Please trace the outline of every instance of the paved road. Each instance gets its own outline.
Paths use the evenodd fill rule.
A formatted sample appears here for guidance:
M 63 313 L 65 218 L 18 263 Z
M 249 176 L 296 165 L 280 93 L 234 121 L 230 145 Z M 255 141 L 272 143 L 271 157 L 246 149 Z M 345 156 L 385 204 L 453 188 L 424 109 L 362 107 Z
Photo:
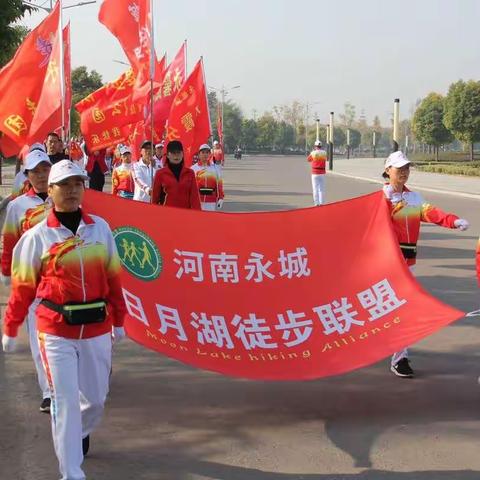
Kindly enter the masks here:
M 294 383 L 243 381 L 193 369 L 128 342 L 116 349 L 110 399 L 103 424 L 92 438 L 91 453 L 84 464 L 89 480 L 187 480 L 208 479 L 231 480 L 456 480 L 478 480 L 480 476 L 480 417 L 479 413 L 480 387 L 475 383 L 480 371 L 478 321 L 464 319 L 417 344 L 412 358 L 419 377 L 413 380 L 400 380 L 389 373 L 386 361 L 350 374 L 318 381 Z M 58 478 L 49 429 L 49 418 L 37 411 L 39 400 L 31 363 L 23 336 L 23 351 L 15 356 L 0 355 L 0 480 L 49 480 Z M 480 230 L 479 201 L 470 198 L 428 193 L 429 201 L 471 220 L 472 229 L 465 233 L 424 226 L 417 277 L 425 288 L 444 300 L 467 311 L 479 308 L 480 293 L 475 286 L 473 252 Z M 279 210 L 310 206 L 312 202 L 308 169 L 302 157 L 245 157 L 239 162 L 232 160 L 226 168 L 227 211 Z M 378 190 L 379 184 L 329 175 L 327 181 L 327 201 L 331 202 Z

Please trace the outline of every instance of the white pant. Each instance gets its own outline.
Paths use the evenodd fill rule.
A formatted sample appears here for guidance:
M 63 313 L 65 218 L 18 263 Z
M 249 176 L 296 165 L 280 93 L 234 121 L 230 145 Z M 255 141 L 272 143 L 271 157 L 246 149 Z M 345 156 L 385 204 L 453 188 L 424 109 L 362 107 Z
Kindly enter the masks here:
M 395 366 L 398 362 L 404 358 L 408 358 L 409 357 L 408 348 L 404 348 L 402 351 L 396 352 L 392 355 L 391 360 L 391 366 Z M 412 273 L 413 274 L 415 267 L 416 266 L 412 265 L 408 267 Z
M 312 181 L 312 185 L 314 205 L 317 206 L 323 204 L 324 200 L 323 196 L 324 196 L 325 174 L 311 174 Z
M 214 202 L 201 202 L 201 209 L 205 211 L 216 211 L 216 203 Z
M 42 393 L 42 398 L 46 398 L 50 397 L 50 392 L 39 348 L 38 339 L 38 335 L 36 325 L 36 318 L 35 313 L 36 309 L 39 304 L 39 300 L 36 299 L 29 308 L 26 325 L 28 334 L 31 353 L 36 369 L 38 382 Z
M 79 340 L 65 338 L 39 332 L 39 343 L 49 384 L 52 403 L 51 410 L 52 437 L 61 475 L 61 480 L 82 480 L 86 478 L 81 466 L 83 460 L 82 439 L 91 433 L 100 422 L 109 388 L 109 378 L 111 367 L 112 340 L 110 334 Z

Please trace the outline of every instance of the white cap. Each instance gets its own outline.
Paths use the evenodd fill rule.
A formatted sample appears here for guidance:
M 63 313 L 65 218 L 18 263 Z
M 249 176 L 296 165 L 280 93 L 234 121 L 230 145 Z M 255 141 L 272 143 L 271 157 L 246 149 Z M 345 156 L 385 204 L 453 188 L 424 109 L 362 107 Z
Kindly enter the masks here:
M 314 143 L 314 146 L 318 146 L 320 147 L 322 146 L 322 142 L 320 140 L 316 140 Z
M 158 143 L 155 145 L 155 148 L 162 148 L 164 147 L 164 143 L 162 142 Z
M 121 145 L 119 148 L 119 151 L 120 155 L 124 155 L 128 153 L 132 154 L 131 153 L 131 149 L 129 147 L 125 145 Z
M 42 151 L 46 153 L 46 149 L 44 145 L 45 144 L 40 143 L 36 142 L 38 143 L 33 143 L 29 148 L 29 152 L 33 152 L 32 151 L 38 150 Z
M 218 145 L 219 143 L 216 139 L 213 143 L 214 145 Z
M 44 151 L 38 150 L 34 150 L 27 154 L 24 162 L 23 171 L 31 170 L 41 163 L 45 162 L 51 165 L 51 162 L 48 156 Z
M 48 179 L 49 185 L 58 183 L 68 178 L 73 177 L 79 177 L 84 180 L 88 180 L 88 177 L 84 171 L 78 166 L 70 160 L 62 160 L 52 166 Z
M 398 151 L 391 153 L 388 157 L 385 162 L 385 168 L 391 167 L 400 168 L 408 164 L 410 164 L 410 160 L 405 156 L 403 152 L 399 151 Z
M 210 152 L 211 148 L 208 144 L 203 144 L 200 146 L 198 151 L 205 150 L 209 150 Z

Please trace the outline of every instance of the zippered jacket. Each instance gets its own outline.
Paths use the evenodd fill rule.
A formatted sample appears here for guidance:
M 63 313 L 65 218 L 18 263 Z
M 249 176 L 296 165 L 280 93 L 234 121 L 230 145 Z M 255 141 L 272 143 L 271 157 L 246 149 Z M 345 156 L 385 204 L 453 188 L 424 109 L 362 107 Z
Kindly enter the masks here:
M 1 272 L 4 277 L 10 277 L 13 250 L 22 235 L 28 230 L 45 219 L 52 206 L 52 201 L 48 198 L 45 201 L 34 192 L 33 188 L 29 188 L 28 192 L 12 200 L 7 206 L 6 215 L 2 231 L 2 237 L 3 247 L 1 259 Z
M 418 192 L 414 192 L 405 187 L 402 193 L 394 193 L 390 184 L 386 184 L 382 189 L 389 204 L 394 230 L 400 243 L 400 247 L 408 265 L 414 265 L 416 262 L 417 244 L 419 236 L 421 222 L 436 224 L 448 228 L 455 228 L 454 222 L 460 217 L 450 213 L 446 213 L 440 209 L 430 204 L 426 203 L 422 196 Z
M 307 160 L 311 165 L 311 171 L 312 175 L 325 174 L 326 172 L 326 166 L 327 154 L 324 150 L 320 149 L 314 149 L 307 158 Z
M 28 309 L 35 298 L 45 299 L 60 305 L 71 302 L 90 303 L 101 298 L 107 302 L 107 317 L 104 322 L 85 325 L 68 325 L 62 315 L 40 304 L 36 311 L 38 331 L 66 338 L 78 339 L 95 337 L 110 332 L 113 326 L 119 327 L 123 325 L 126 310 L 123 297 L 120 279 L 120 262 L 114 240 L 108 224 L 101 218 L 83 213 L 76 235 L 60 223 L 52 209 L 47 218 L 26 232 L 20 239 L 13 252 L 12 271 L 12 287 L 4 318 L 4 333 L 11 337 L 16 337 L 20 326 L 27 315 Z
M 129 192 L 133 194 L 135 185 L 133 178 L 133 168 L 131 164 L 121 164 L 113 169 L 112 174 L 112 195 L 118 195 L 119 191 Z
M 167 206 L 200 210 L 201 206 L 195 175 L 192 169 L 184 166 L 181 171 L 179 181 L 175 176 L 168 166 L 157 171 L 154 181 L 152 197 L 153 197 L 152 203 Z
M 150 203 L 150 196 L 147 192 L 152 186 L 152 179 L 155 175 L 158 169 L 158 165 L 156 162 L 154 168 L 151 164 L 149 165 L 145 164 L 143 160 L 141 159 L 133 164 L 133 169 L 132 173 L 135 186 L 134 191 L 134 195 L 133 199 L 139 201 Z M 154 172 L 152 174 L 152 167 Z
M 223 182 L 220 170 L 215 164 L 207 165 L 201 165 L 198 163 L 191 167 L 195 174 L 201 202 L 204 203 L 215 203 L 219 200 L 224 198 Z

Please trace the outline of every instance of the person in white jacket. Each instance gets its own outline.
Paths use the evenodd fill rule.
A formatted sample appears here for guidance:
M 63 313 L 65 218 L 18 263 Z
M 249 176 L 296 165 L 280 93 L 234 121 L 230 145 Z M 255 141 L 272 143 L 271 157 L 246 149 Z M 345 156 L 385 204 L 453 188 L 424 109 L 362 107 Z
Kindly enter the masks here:
M 160 168 L 157 162 L 153 155 L 152 144 L 150 141 L 144 141 L 141 147 L 141 159 L 133 164 L 133 173 L 132 173 L 135 185 L 133 200 L 149 203 L 151 202 L 151 198 L 153 179 L 157 170 Z

